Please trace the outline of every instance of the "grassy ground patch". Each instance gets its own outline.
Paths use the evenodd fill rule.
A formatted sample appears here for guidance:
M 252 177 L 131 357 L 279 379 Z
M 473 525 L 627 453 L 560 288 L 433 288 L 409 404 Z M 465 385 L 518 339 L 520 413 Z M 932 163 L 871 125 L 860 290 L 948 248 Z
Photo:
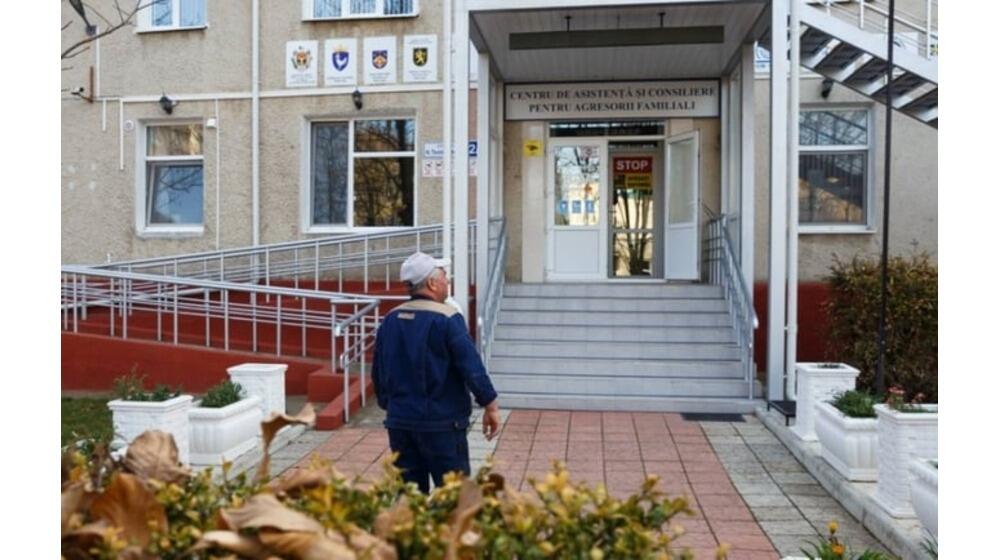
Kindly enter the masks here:
M 107 407 L 108 398 L 94 397 L 67 397 L 63 396 L 61 404 L 61 446 L 65 446 L 69 442 L 84 438 L 94 438 L 109 441 L 112 435 L 112 416 L 110 411 Z

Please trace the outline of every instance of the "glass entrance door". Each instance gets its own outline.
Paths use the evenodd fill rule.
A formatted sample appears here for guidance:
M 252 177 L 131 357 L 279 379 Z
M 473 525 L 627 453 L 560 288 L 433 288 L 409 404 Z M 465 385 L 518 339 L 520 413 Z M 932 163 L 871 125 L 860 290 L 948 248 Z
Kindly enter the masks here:
M 607 143 L 602 139 L 552 139 L 549 159 L 549 179 L 548 245 L 547 278 L 557 280 L 591 280 L 603 278 L 606 267 L 606 252 L 602 249 L 606 246 L 607 230 L 603 205 L 607 195 Z
M 611 163 L 611 183 L 612 193 L 610 223 L 611 227 L 610 239 L 612 258 L 610 273 L 612 277 L 655 277 L 654 262 L 657 256 L 656 245 L 657 204 L 659 185 L 658 165 L 660 146 L 659 142 L 609 143 L 609 155 Z

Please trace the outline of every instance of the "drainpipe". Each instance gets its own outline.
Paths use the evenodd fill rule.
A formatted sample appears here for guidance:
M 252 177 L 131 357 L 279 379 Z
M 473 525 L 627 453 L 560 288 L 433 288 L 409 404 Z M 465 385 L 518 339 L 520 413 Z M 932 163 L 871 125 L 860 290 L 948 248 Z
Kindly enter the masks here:
M 444 38 L 444 84 L 442 92 L 443 162 L 443 173 L 442 186 L 443 190 L 442 227 L 442 257 L 451 259 L 452 240 L 452 186 L 453 182 L 452 163 L 453 154 L 452 143 L 452 51 L 452 0 L 444 0 L 443 28 Z M 449 296 L 452 289 L 449 284 Z
M 796 395 L 797 326 L 798 276 L 798 239 L 799 205 L 798 199 L 799 167 L 800 44 L 799 38 L 800 22 L 800 8 L 801 0 L 791 0 L 790 11 L 790 57 L 788 101 L 789 105 L 788 132 L 788 238 L 787 299 L 786 358 L 785 362 L 786 372 L 786 399 L 794 399 Z
M 259 135 L 259 112 L 260 92 L 259 75 L 260 39 L 259 35 L 260 17 L 260 0 L 252 0 L 252 73 L 251 96 L 251 135 L 252 151 L 251 155 L 252 177 L 251 181 L 252 197 L 252 246 L 260 245 L 260 211 L 259 174 L 260 170 L 259 149 L 260 140 Z

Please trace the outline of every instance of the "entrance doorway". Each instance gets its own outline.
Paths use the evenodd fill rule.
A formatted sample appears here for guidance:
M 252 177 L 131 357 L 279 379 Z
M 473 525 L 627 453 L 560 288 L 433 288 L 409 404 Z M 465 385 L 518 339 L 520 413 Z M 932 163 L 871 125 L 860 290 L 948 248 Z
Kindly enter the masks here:
M 644 279 L 695 280 L 699 279 L 699 139 L 697 130 L 666 138 L 663 122 L 641 123 L 626 122 L 600 123 L 557 123 L 551 126 L 547 163 L 546 223 L 546 281 L 594 281 L 614 279 Z

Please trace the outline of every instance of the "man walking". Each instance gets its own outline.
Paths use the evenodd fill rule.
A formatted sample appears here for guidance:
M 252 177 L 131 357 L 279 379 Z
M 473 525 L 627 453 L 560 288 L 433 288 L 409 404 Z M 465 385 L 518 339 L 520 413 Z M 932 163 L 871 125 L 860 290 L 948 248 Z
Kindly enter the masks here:
M 466 433 L 471 413 L 470 390 L 478 405 L 484 406 L 483 432 L 488 440 L 494 438 L 500 429 L 500 416 L 496 393 L 470 336 L 465 320 L 456 308 L 445 303 L 448 296 L 447 261 L 417 251 L 402 264 L 400 278 L 409 285 L 411 299 L 387 314 L 377 332 L 372 377 L 379 407 L 387 411 L 385 426 L 388 430 L 391 449 L 398 454 L 397 464 L 406 482 L 415 482 L 423 493 L 429 492 L 429 476 L 440 487 L 444 473 L 455 470 L 470 475 L 469 451 Z

